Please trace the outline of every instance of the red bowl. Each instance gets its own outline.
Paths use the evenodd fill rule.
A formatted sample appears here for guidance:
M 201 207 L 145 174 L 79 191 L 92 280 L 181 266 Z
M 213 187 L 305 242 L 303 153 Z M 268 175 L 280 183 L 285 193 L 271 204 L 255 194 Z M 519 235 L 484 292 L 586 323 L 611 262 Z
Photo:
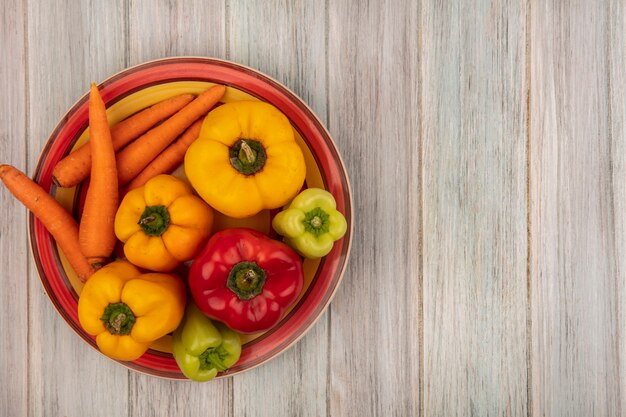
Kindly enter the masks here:
M 338 210 L 344 214 L 348 223 L 348 231 L 327 256 L 317 261 L 305 260 L 305 288 L 296 304 L 275 327 L 264 333 L 245 337 L 241 358 L 231 369 L 218 375 L 218 378 L 243 372 L 270 360 L 286 350 L 305 334 L 327 307 L 340 283 L 349 255 L 352 226 L 352 208 L 349 181 L 339 153 L 328 132 L 307 105 L 286 87 L 258 71 L 230 62 L 210 58 L 185 57 L 158 60 L 132 67 L 109 78 L 99 86 L 108 109 L 110 121 L 127 116 L 142 106 L 176 94 L 204 89 L 210 83 L 224 84 L 229 88 L 224 100 L 257 99 L 270 103 L 282 111 L 290 120 L 307 159 L 307 179 L 305 185 L 325 188 L 335 196 Z M 43 224 L 31 214 L 29 220 L 30 241 L 34 259 L 45 291 L 61 316 L 82 339 L 97 349 L 95 339 L 83 330 L 78 322 L 77 303 L 82 286 Z M 57 189 L 52 182 L 52 171 L 57 162 L 86 139 L 88 124 L 88 94 L 85 94 L 65 115 L 51 134 L 41 155 L 34 174 L 35 180 L 70 210 L 79 219 L 84 189 Z M 143 356 L 133 362 L 117 361 L 128 368 L 159 377 L 174 379 L 185 379 L 171 354 L 170 341 L 168 336 L 153 345 Z M 244 220 L 242 225 L 250 226 L 249 222 L 261 222 L 268 233 L 271 213 L 266 213 L 255 219 Z M 240 224 L 231 219 L 223 218 L 219 227 L 227 227 Z

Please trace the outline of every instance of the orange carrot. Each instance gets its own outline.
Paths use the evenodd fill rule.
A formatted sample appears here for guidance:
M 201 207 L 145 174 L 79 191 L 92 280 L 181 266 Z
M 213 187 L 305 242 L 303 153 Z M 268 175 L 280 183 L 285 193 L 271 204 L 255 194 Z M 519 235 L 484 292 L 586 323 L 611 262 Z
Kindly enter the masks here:
M 168 174 L 175 170 L 183 161 L 187 150 L 191 144 L 198 138 L 204 118 L 202 117 L 195 122 L 173 143 L 169 146 L 159 155 L 131 181 L 127 187 L 127 191 L 137 188 L 143 185 L 149 180 L 154 177 L 161 174 Z
M 138 175 L 145 167 L 198 118 L 208 112 L 221 98 L 225 92 L 225 87 L 220 84 L 207 90 L 190 103 L 160 125 L 154 128 L 130 144 L 117 154 L 117 164 L 119 185 L 125 185 Z
M 107 118 L 106 108 L 96 85 L 92 82 L 89 103 L 89 110 L 90 144 L 92 157 L 90 185 L 87 192 L 79 229 L 79 241 L 82 252 L 92 266 L 96 269 L 102 266 L 104 262 L 112 253 L 117 240 L 114 231 L 114 220 L 118 205 L 118 190 L 115 152 Z
M 193 100 L 194 96 L 190 94 L 183 94 L 160 102 L 120 122 L 111 128 L 111 133 L 114 149 L 118 150 L 150 129 L 158 122 L 171 116 Z M 73 187 L 89 176 L 91 167 L 91 149 L 88 142 L 57 163 L 53 172 L 53 179 L 56 184 L 63 187 Z
M 79 278 L 84 282 L 94 271 L 80 249 L 78 234 L 78 225 L 68 211 L 40 186 L 15 167 L 8 165 L 0 165 L 0 177 L 10 192 L 30 210 L 44 225 L 56 241 Z

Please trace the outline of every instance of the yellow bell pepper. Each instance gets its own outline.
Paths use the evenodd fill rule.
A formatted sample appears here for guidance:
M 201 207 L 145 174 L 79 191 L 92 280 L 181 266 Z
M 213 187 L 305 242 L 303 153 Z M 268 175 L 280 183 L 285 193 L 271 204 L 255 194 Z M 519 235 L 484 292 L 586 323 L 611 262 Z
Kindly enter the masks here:
M 264 209 L 273 209 L 285 205 L 299 192 L 305 179 L 306 167 L 302 151 L 295 140 L 293 129 L 287 117 L 270 104 L 256 101 L 242 101 L 225 104 L 211 111 L 204 120 L 199 137 L 187 150 L 184 164 L 186 176 L 201 197 L 212 207 L 230 217 L 239 218 L 249 217 Z
M 210 235 L 213 219 L 213 211 L 206 203 L 192 193 L 192 189 L 183 181 L 170 175 L 160 175 L 151 179 L 143 186 L 129 192 L 122 201 L 115 217 L 115 234 L 124 244 L 124 254 L 129 261 L 138 266 L 155 271 L 171 271 L 183 262 L 192 259 L 200 250 Z
M 105 266 L 92 275 L 81 292 L 78 304 L 78 315 L 80 323 L 84 330 L 90 334 L 96 336 L 96 342 L 101 352 L 112 358 L 129 361 L 139 358 L 148 348 L 151 343 L 176 329 L 183 318 L 186 301 L 185 285 L 180 278 L 172 274 L 154 273 L 143 274 L 134 266 L 126 261 L 116 261 Z

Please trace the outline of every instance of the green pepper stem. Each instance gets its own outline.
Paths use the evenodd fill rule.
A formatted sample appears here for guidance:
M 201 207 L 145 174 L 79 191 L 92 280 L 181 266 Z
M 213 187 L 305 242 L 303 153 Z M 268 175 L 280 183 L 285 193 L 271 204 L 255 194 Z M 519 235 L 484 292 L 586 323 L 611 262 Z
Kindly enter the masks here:
M 240 173 L 246 175 L 252 175 L 261 170 L 263 167 L 267 158 L 265 150 L 262 144 L 258 141 L 251 139 L 247 139 L 239 138 L 231 147 L 229 151 L 229 159 L 232 166 L 235 169 Z
M 237 295 L 242 300 L 248 300 L 253 298 L 262 292 L 266 277 L 266 272 L 254 262 L 244 261 L 234 265 L 229 274 L 227 282 L 227 287 Z
M 318 237 L 323 234 L 329 232 L 329 214 L 319 207 L 315 207 L 315 208 L 305 213 L 305 219 L 303 220 L 303 224 L 306 231 Z
M 311 225 L 316 228 L 319 228 L 323 223 L 319 216 L 314 216 L 312 220 L 311 221 Z
M 248 270 L 243 276 L 242 280 L 245 285 L 249 286 L 255 282 L 253 281 L 257 278 L 257 274 L 254 271 L 250 270 Z
M 156 217 L 154 216 L 147 216 L 149 217 L 142 218 L 139 223 L 141 225 L 146 225 L 151 223 L 155 221 L 156 219 Z
M 242 139 L 241 144 L 241 148 L 243 151 L 245 155 L 246 161 L 248 164 L 252 164 L 255 162 L 256 158 L 253 151 L 246 141 Z
M 126 319 L 127 315 L 123 313 L 119 313 L 113 320 L 110 324 L 112 326 L 116 333 L 120 334 L 122 324 Z
M 224 364 L 224 359 L 226 359 L 229 355 L 222 345 L 214 348 L 212 347 L 206 349 L 198 358 L 200 363 L 200 369 L 205 370 L 214 368 L 221 372 L 229 368 Z
M 119 302 L 121 303 L 110 303 L 105 309 L 101 318 L 100 318 L 103 322 L 104 326 L 111 334 L 118 335 L 125 335 L 129 334 L 136 320 L 135 316 L 131 309 L 125 303 Z
M 160 236 L 166 231 L 170 223 L 170 218 L 169 213 L 166 207 L 162 205 L 157 206 L 147 206 L 141 216 L 138 222 L 145 234 L 152 236 Z

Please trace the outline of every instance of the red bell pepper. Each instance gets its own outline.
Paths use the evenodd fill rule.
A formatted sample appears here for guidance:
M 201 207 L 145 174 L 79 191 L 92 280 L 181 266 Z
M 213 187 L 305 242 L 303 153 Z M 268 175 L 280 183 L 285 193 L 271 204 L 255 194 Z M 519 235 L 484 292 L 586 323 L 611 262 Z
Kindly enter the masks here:
M 250 229 L 239 228 L 224 230 L 213 235 L 191 266 L 189 277 L 189 286 L 196 305 L 210 318 L 221 321 L 234 330 L 244 333 L 253 333 L 267 330 L 277 324 L 285 311 L 297 298 L 303 288 L 303 277 L 302 260 L 293 250 L 284 243 L 271 239 L 259 232 Z

